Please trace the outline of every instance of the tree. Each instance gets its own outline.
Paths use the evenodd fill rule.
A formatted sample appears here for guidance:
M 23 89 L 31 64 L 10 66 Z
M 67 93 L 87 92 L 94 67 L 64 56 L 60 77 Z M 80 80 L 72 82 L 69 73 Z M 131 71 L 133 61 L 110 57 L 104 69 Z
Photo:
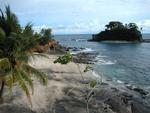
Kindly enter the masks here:
M 1 14 L 0 19 L 0 27 L 3 29 L 6 34 L 6 36 L 9 36 L 11 32 L 13 32 L 17 33 L 21 32 L 21 28 L 17 18 L 16 15 L 12 13 L 9 6 L 6 7 L 5 15 L 1 9 L 0 10 Z
M 33 75 L 38 78 L 39 78 L 45 85 L 47 81 L 47 77 L 44 73 L 40 72 L 34 68 L 29 65 L 28 64 L 28 58 L 33 55 L 32 48 L 36 47 L 37 43 L 38 45 L 38 41 L 35 37 L 34 39 L 34 33 L 31 24 L 27 24 L 24 29 L 21 29 L 20 25 L 16 16 L 11 11 L 9 5 L 8 7 L 7 5 L 5 14 L 4 14 L 1 9 L 0 22 L 0 81 L 1 85 L 0 92 L 0 101 L 2 102 L 3 99 L 2 98 L 4 90 L 4 86 L 7 86 L 10 90 L 11 91 L 13 86 L 17 84 L 25 93 L 31 104 L 31 99 L 28 87 L 29 87 L 32 89 L 32 93 L 34 90 L 32 76 Z
M 51 38 L 51 29 L 47 28 L 49 29 L 44 29 L 45 28 L 41 29 L 40 35 L 41 34 L 40 44 L 43 45 L 47 44 L 48 42 Z
M 50 28 L 44 29 L 45 28 L 41 29 L 41 33 L 42 37 L 46 37 L 51 38 L 51 29 Z
M 108 22 L 110 23 L 105 26 L 106 28 L 106 30 L 111 30 L 120 29 L 124 28 L 124 26 L 121 22 L 115 21 L 110 21 L 112 22 Z
M 129 23 L 128 25 L 128 29 L 137 30 L 138 30 L 138 26 L 134 23 Z

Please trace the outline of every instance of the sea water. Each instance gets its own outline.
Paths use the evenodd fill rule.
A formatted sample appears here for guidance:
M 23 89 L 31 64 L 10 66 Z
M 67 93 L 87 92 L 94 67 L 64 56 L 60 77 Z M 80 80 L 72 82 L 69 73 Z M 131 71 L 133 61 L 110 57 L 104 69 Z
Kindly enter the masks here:
M 98 53 L 98 56 L 95 58 L 99 61 L 94 65 L 94 69 L 96 73 L 100 75 L 101 74 L 105 76 L 110 79 L 118 81 L 121 83 L 125 82 L 139 86 L 149 87 L 150 85 L 150 43 L 137 43 L 117 42 L 90 42 L 86 40 L 93 38 L 92 37 L 91 35 L 55 35 L 54 38 L 60 42 L 63 46 L 69 47 L 73 47 L 86 48 L 81 52 L 94 52 Z M 150 35 L 148 34 L 143 34 L 143 38 L 147 39 L 150 38 Z

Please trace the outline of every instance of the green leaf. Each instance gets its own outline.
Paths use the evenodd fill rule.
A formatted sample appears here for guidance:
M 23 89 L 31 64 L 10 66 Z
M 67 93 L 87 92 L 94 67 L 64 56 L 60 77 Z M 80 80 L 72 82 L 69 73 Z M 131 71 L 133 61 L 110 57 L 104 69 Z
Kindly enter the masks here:
M 0 40 L 4 38 L 5 37 L 5 33 L 1 27 L 0 28 Z
M 29 90 L 22 76 L 21 77 L 21 73 L 16 69 L 14 75 L 15 73 L 15 76 L 17 80 L 17 82 L 20 87 L 25 93 L 32 107 L 32 105 L 31 97 L 29 91 Z
M 84 72 L 89 72 L 87 71 L 93 70 L 93 67 L 90 65 L 86 65 L 85 70 L 84 68 Z
M 0 77 L 3 77 L 9 74 L 11 70 L 11 66 L 9 61 L 8 58 L 2 58 L 4 59 L 0 59 Z
M 30 66 L 27 64 L 23 64 L 22 68 L 28 73 L 30 73 L 31 77 L 33 75 L 40 80 L 42 80 L 42 83 L 45 85 L 47 85 L 48 78 L 47 75 L 42 72 L 39 71 L 31 66 Z
M 28 55 L 24 52 L 18 51 L 17 50 L 15 54 L 14 52 L 14 55 L 16 59 L 16 61 L 21 61 L 28 62 Z
M 11 93 L 12 93 L 13 81 L 13 76 L 11 72 L 10 75 L 5 77 L 5 83 L 8 87 Z
M 97 82 L 98 81 L 94 80 L 90 82 L 90 87 L 94 88 L 97 84 Z
M 60 57 L 54 61 L 54 63 L 67 64 L 72 61 L 72 57 L 73 58 L 71 54 L 69 53 L 71 52 L 67 52 L 66 54 Z
M 23 70 L 19 69 L 21 70 L 19 70 L 21 75 L 26 82 L 28 83 L 32 90 L 32 95 L 34 91 L 34 89 L 33 80 L 32 80 L 30 75 Z

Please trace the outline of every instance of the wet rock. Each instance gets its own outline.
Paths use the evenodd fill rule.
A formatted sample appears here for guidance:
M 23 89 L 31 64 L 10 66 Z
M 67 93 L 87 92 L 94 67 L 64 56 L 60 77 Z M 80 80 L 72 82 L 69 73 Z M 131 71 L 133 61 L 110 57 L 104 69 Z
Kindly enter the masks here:
M 110 88 L 115 92 L 118 92 L 119 90 L 117 88 L 113 87 Z
M 132 99 L 133 95 L 126 92 L 125 92 L 123 93 L 122 94 L 122 95 L 130 100 Z
M 82 53 L 75 54 L 73 58 L 74 58 L 74 62 L 79 63 L 89 64 L 93 64 L 98 61 L 95 59 L 98 54 L 96 53 L 86 53 L 82 52 Z
M 86 49 L 84 48 L 72 47 L 67 47 L 67 49 L 65 50 L 70 51 L 70 50 L 73 51 L 80 51 Z
M 132 89 L 137 92 L 138 92 L 143 95 L 147 95 L 148 93 L 148 92 L 140 88 L 136 87 Z
M 101 85 L 110 85 L 108 83 L 102 82 Z
M 148 95 L 146 94 L 150 93 L 141 88 L 137 87 L 133 85 L 127 84 L 126 87 L 131 90 L 135 91 L 141 94 L 142 95 Z
M 126 84 L 126 86 L 125 84 L 126 88 L 131 89 L 129 90 L 133 90 L 133 86 L 130 84 Z

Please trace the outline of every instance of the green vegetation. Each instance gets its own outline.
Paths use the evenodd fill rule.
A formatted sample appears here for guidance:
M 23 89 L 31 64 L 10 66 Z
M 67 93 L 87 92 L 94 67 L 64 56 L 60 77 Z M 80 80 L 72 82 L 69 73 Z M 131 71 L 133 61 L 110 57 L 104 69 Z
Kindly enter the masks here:
M 0 12 L 1 12 L 0 19 L 0 82 L 1 86 L 0 91 L 0 101 L 3 102 L 3 98 L 4 86 L 7 86 L 12 92 L 12 87 L 17 85 L 18 86 L 24 91 L 30 102 L 31 104 L 31 98 L 29 90 L 29 88 L 31 88 L 33 94 L 34 89 L 32 76 L 36 77 L 45 84 L 47 83 L 47 77 L 44 73 L 40 72 L 34 68 L 29 65 L 28 64 L 28 58 L 33 56 L 34 55 L 32 49 L 37 47 L 41 42 L 45 44 L 49 41 L 48 40 L 51 36 L 51 30 L 49 29 L 42 29 L 41 34 L 36 33 L 35 34 L 33 29 L 32 28 L 32 24 L 28 23 L 24 28 L 21 27 L 15 14 L 11 12 L 10 8 L 8 5 L 5 12 L 4 13 L 1 9 Z M 35 55 L 39 55 L 41 54 L 37 54 Z
M 64 56 L 60 56 L 58 59 L 53 62 L 56 63 L 66 64 L 72 61 L 73 58 L 71 54 L 69 53 L 71 52 L 67 52 Z
M 105 41 L 107 40 L 114 41 L 118 40 L 116 41 L 136 41 L 140 42 L 143 41 L 141 32 L 140 31 L 138 27 L 135 23 L 131 23 L 123 25 L 123 23 L 116 21 L 111 21 L 113 22 L 108 22 L 110 23 L 105 26 L 106 27 L 105 31 L 101 31 L 100 33 L 93 35 L 92 41 Z
M 41 34 L 40 38 L 41 36 L 40 41 L 40 45 L 44 45 L 48 43 L 46 42 L 50 41 L 48 40 L 52 38 L 51 31 L 51 29 L 49 28 L 45 29 L 42 29 L 40 34 Z

